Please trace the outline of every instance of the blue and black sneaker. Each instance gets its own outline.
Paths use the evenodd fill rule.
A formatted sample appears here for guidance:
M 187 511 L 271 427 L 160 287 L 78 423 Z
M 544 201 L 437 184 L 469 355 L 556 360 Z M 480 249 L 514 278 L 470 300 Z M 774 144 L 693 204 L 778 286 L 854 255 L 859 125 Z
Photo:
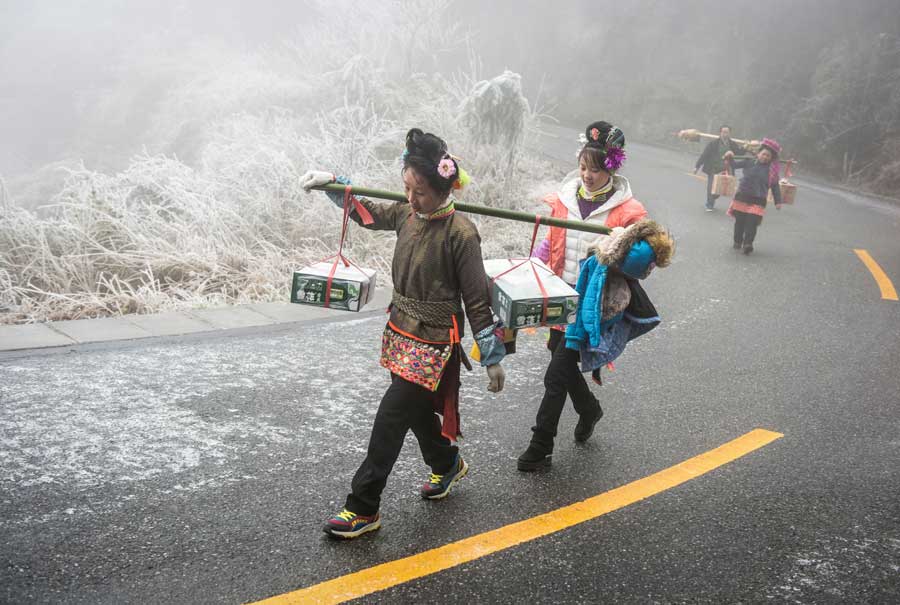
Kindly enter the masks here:
M 328 534 L 333 537 L 347 539 L 351 539 L 359 536 L 365 533 L 379 529 L 381 525 L 380 514 L 376 513 L 368 516 L 356 514 L 345 508 L 329 520 L 323 529 Z
M 456 458 L 450 471 L 445 474 L 439 474 L 431 473 L 429 481 L 421 487 L 420 492 L 421 496 L 426 499 L 440 499 L 446 497 L 450 492 L 454 485 L 468 473 L 468 466 L 464 460 L 457 454 Z

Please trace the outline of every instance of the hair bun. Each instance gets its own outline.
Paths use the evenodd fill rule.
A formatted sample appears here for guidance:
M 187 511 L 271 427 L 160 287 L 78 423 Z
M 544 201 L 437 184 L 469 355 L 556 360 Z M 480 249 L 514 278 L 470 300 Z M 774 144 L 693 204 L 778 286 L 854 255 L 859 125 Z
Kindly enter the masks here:
M 613 126 L 607 122 L 603 121 L 595 121 L 588 125 L 585 130 L 586 144 L 593 147 L 604 147 L 606 143 L 606 140 Z
M 417 127 L 408 131 L 406 137 L 406 151 L 402 156 L 404 171 L 408 168 L 413 168 L 419 176 L 426 179 L 431 187 L 439 193 L 449 193 L 454 184 L 460 180 L 460 169 L 456 159 L 448 154 L 446 143 L 439 137 L 431 133 L 426 133 Z
M 424 136 L 424 132 L 420 129 L 414 128 L 409 130 L 406 136 L 406 150 L 411 154 L 417 153 L 419 146 L 419 140 Z
M 414 128 L 409 130 L 406 136 L 406 146 L 407 150 L 411 155 L 424 157 L 437 163 L 446 153 L 447 149 L 446 145 L 443 140 L 431 133 L 424 133 L 420 128 Z

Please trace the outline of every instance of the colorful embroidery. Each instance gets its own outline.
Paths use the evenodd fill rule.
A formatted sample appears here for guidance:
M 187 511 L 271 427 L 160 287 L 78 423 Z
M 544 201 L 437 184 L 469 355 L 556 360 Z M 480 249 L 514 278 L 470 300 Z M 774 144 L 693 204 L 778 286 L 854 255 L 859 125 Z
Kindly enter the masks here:
M 452 352 L 451 345 L 434 345 L 418 341 L 401 335 L 386 327 L 383 333 L 381 361 L 381 365 L 393 373 L 410 382 L 417 384 L 434 392 L 438 390 L 441 378 Z
M 436 220 L 445 218 L 455 213 L 455 206 L 453 202 L 450 202 L 449 204 L 443 207 L 428 215 L 427 220 Z
M 596 201 L 597 198 L 610 192 L 613 188 L 613 181 L 611 177 L 607 183 L 599 190 L 595 192 L 588 192 L 583 184 L 579 186 L 578 195 L 583 199 L 587 201 Z

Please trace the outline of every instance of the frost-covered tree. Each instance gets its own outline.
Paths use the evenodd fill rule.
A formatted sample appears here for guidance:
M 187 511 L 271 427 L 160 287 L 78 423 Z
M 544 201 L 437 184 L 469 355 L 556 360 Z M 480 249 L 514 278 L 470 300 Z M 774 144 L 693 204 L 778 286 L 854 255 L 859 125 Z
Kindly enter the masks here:
M 521 78 L 519 74 L 506 70 L 500 75 L 494 78 L 477 82 L 462 102 L 460 108 L 461 119 L 472 139 L 481 144 L 498 146 L 506 151 L 506 169 L 511 170 L 514 166 L 516 155 L 525 134 L 526 120 L 530 110 L 528 101 L 523 94 Z

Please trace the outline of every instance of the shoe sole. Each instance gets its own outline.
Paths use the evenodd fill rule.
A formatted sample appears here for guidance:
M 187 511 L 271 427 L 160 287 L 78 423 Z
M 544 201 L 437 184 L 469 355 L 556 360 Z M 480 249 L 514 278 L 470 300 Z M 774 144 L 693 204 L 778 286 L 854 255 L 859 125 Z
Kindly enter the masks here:
M 452 480 L 445 491 L 436 495 L 431 495 L 421 494 L 424 499 L 435 500 L 447 497 L 456 483 L 464 477 L 467 473 L 469 468 L 467 463 L 463 459 L 463 467 Z
M 552 455 L 548 455 L 542 460 L 535 462 L 529 462 L 518 460 L 517 463 L 517 470 L 525 472 L 532 472 L 550 468 L 552 464 Z
M 331 537 L 341 539 L 353 539 L 366 533 L 380 529 L 381 525 L 380 517 L 378 520 L 358 530 L 354 531 L 344 532 L 337 530 L 328 527 L 324 528 L 324 532 Z

